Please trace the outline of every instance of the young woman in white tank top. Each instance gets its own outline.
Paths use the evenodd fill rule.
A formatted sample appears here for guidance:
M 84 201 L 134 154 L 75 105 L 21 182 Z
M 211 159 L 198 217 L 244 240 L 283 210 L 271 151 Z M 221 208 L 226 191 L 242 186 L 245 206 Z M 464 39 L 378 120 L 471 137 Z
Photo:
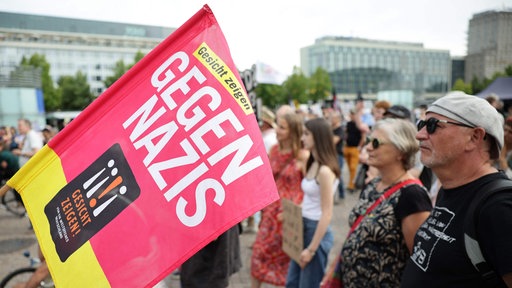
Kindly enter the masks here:
M 304 240 L 304 249 L 301 254 L 299 263 L 292 260 L 288 272 L 286 287 L 319 287 L 326 268 L 329 252 L 333 244 L 333 236 L 329 226 L 332 217 L 333 203 L 333 194 L 336 189 L 340 173 L 337 156 L 335 149 L 331 127 L 324 118 L 316 118 L 306 122 L 302 140 L 305 148 L 311 152 L 305 170 L 305 176 L 301 184 L 304 194 L 304 199 L 302 204 Z

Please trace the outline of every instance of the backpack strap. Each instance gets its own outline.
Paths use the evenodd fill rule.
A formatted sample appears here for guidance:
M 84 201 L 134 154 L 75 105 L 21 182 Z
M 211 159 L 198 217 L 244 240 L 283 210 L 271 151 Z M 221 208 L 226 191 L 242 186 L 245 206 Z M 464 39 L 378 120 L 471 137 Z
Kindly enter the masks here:
M 497 180 L 492 180 L 482 185 L 478 194 L 468 207 L 468 212 L 465 220 L 464 229 L 464 243 L 467 255 L 476 269 L 480 274 L 486 283 L 490 283 L 493 287 L 501 282 L 498 276 L 490 267 L 483 256 L 478 240 L 477 230 L 478 220 L 481 208 L 486 201 L 492 196 L 500 192 L 511 191 L 512 189 L 512 180 L 502 178 Z

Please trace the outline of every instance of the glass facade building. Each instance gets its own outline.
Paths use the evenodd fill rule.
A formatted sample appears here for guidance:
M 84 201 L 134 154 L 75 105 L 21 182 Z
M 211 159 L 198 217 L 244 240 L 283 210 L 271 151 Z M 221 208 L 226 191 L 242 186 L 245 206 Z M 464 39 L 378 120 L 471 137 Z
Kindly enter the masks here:
M 117 61 L 122 60 L 126 64 L 133 64 L 136 52 L 148 53 L 176 29 L 173 28 L 143 25 L 74 19 L 67 18 L 0 12 L 0 83 L 7 80 L 11 72 L 16 70 L 23 57 L 30 58 L 34 53 L 45 55 L 47 61 L 50 65 L 50 74 L 55 83 L 62 76 L 74 76 L 79 71 L 87 75 L 87 79 L 93 93 L 98 95 L 105 90 L 104 80 L 115 73 L 113 69 Z
M 452 85 L 455 84 L 456 81 L 460 79 L 464 81 L 465 69 L 465 61 L 464 57 L 453 57 L 452 62 L 452 75 L 451 79 Z
M 422 44 L 374 40 L 346 37 L 324 37 L 316 40 L 313 45 L 301 48 L 301 67 L 306 76 L 310 76 L 319 66 L 328 72 L 335 90 L 337 94 L 375 94 L 382 91 L 399 90 L 412 91 L 415 96 L 424 96 L 429 93 L 439 96 L 447 92 L 451 86 L 451 60 L 449 50 L 425 49 Z

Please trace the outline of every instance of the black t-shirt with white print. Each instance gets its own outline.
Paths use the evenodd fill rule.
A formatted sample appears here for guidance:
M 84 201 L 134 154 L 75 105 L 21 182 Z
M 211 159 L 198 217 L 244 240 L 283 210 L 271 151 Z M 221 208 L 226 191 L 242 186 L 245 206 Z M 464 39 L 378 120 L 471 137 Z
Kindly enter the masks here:
M 464 223 L 470 202 L 479 191 L 482 184 L 490 179 L 497 179 L 505 176 L 501 173 L 493 173 L 462 186 L 452 189 L 440 189 L 436 204 L 430 216 L 419 229 L 415 237 L 413 252 L 407 264 L 402 278 L 401 287 L 405 288 L 438 287 L 450 287 L 479 288 L 486 287 L 479 274 L 467 256 L 464 244 Z M 496 194 L 486 201 L 482 207 L 477 228 L 478 240 L 485 258 L 490 265 L 500 276 L 512 272 L 512 190 L 509 192 Z

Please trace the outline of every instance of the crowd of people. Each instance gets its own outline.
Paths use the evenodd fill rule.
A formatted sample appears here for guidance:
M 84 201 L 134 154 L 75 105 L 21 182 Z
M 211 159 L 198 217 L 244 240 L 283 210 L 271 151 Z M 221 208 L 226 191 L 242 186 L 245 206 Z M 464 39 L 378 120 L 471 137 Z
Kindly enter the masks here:
M 0 126 L 0 172 L 2 176 L 2 180 L 5 181 L 12 177 L 18 170 L 52 138 L 57 134 L 57 129 L 49 125 L 46 126 L 38 132 L 33 128 L 33 124 L 29 119 L 23 118 L 18 120 L 17 127 L 11 126 Z
M 9 180 L 22 166 L 56 135 L 57 129 L 49 125 L 45 126 L 41 131 L 36 131 L 33 127 L 33 123 L 28 119 L 22 118 L 17 121 L 17 127 L 11 126 L 0 126 L 0 173 L 2 182 Z M 40 264 L 27 282 L 16 283 L 16 288 L 35 288 L 40 287 L 40 283 L 48 277 L 49 271 L 43 255 L 40 250 L 38 252 L 41 263 Z M 18 205 L 24 205 L 21 196 L 14 190 Z
M 282 250 L 282 203 L 277 201 L 262 211 L 251 260 L 252 288 L 260 287 L 262 283 L 290 287 L 512 287 L 512 233 L 512 221 L 508 216 L 512 211 L 512 182 L 505 182 L 512 174 L 512 115 L 507 117 L 491 101 L 459 92 L 452 92 L 429 105 L 422 105 L 413 111 L 386 101 L 376 101 L 371 109 L 371 121 L 362 116 L 365 110 L 362 99 L 358 99 L 346 115 L 334 108 L 324 109 L 322 115 L 301 113 L 288 108 L 286 114 L 277 113 L 275 129 L 279 143 L 270 149 L 269 156 L 280 196 L 292 200 L 301 206 L 303 226 L 303 250 L 298 261 L 291 258 Z M 348 220 L 350 231 L 344 240 L 338 258 L 328 266 L 327 257 L 333 244 L 330 222 L 336 200 L 343 201 L 345 193 L 358 193 L 358 201 L 351 209 Z M 302 134 L 300 145 L 308 154 L 306 163 L 302 157 L 295 157 L 293 168 L 284 169 L 290 162 L 281 155 L 290 153 L 290 148 L 281 144 L 285 134 L 290 138 L 290 129 Z M 465 223 L 477 224 L 472 240 L 480 249 L 486 269 L 483 273 L 480 264 L 472 264 L 472 248 L 466 248 L 468 243 Z M 478 196 L 481 189 L 495 190 L 492 182 L 502 182 L 499 193 L 492 193 L 483 200 Z M 467 220 L 470 203 L 479 201 L 477 219 Z M 290 125 L 288 118 L 296 114 L 301 115 L 302 125 Z M 361 186 L 356 183 L 360 169 L 364 169 L 364 182 Z M 348 181 L 344 183 L 340 174 L 341 169 L 347 169 Z M 295 171 L 284 179 L 280 171 Z
M 303 246 L 297 257 L 291 257 L 283 248 L 283 227 L 285 219 L 282 200 L 278 200 L 247 219 L 246 226 L 238 225 L 230 229 L 183 264 L 180 269 L 181 287 L 228 287 L 230 276 L 241 268 L 239 233 L 248 232 L 256 233 L 250 261 L 251 287 L 257 288 L 266 283 L 276 286 L 302 287 L 512 287 L 512 216 L 512 156 L 512 115 L 505 115 L 493 101 L 458 92 L 452 92 L 428 105 L 423 105 L 412 111 L 403 106 L 385 101 L 376 101 L 370 109 L 364 108 L 364 101 L 358 98 L 346 114 L 335 107 L 325 107 L 320 115 L 303 113 L 288 105 L 281 106 L 274 110 L 264 107 L 259 118 L 262 136 L 280 198 L 289 200 L 302 210 Z M 0 130 L 2 141 L 2 167 L 8 177 L 43 146 L 43 138 L 30 128 L 30 123 L 23 119 L 18 124 L 17 134 L 6 128 Z M 350 211 L 347 223 L 350 229 L 335 260 L 328 262 L 334 240 L 331 224 L 335 205 L 345 198 L 346 193 L 358 193 L 358 200 Z M 3 153 L 7 151 L 19 160 L 16 164 Z M 343 182 L 343 169 L 349 176 Z M 365 111 L 371 111 L 370 117 L 364 116 Z

